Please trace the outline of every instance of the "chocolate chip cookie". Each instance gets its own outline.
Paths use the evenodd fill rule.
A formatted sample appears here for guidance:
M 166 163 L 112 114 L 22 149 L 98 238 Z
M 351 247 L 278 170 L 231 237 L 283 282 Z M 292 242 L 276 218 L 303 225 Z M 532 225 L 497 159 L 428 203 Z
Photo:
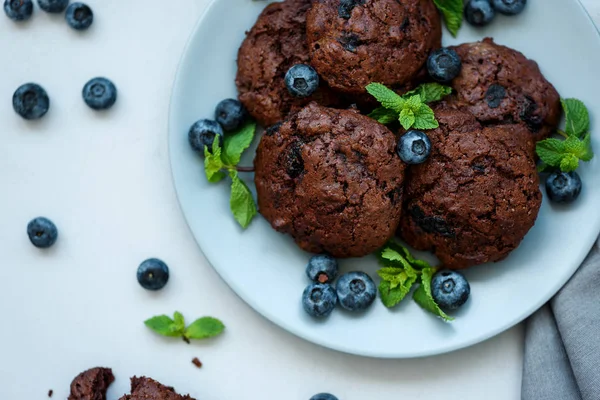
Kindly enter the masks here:
M 106 393 L 109 386 L 115 380 L 111 369 L 107 368 L 96 367 L 83 372 L 74 378 L 70 386 L 70 392 L 68 400 L 106 400 Z
M 462 70 L 460 75 L 451 82 L 456 93 L 451 103 L 459 107 L 464 107 L 474 114 L 479 121 L 485 124 L 494 123 L 521 123 L 527 127 L 531 138 L 536 141 L 546 138 L 558 125 L 561 115 L 560 96 L 551 83 L 546 80 L 535 61 L 529 60 L 521 53 L 513 49 L 496 44 L 490 37 L 480 42 L 464 44 L 454 48 L 462 60 Z
M 262 138 L 255 159 L 255 181 L 257 190 L 259 210 L 275 229 L 283 233 L 290 234 L 301 248 L 311 253 L 328 253 L 335 257 L 360 257 L 371 253 L 381 247 L 394 235 L 400 219 L 402 204 L 403 179 L 405 167 L 395 152 L 396 141 L 393 133 L 377 122 L 352 110 L 338 110 L 324 107 L 311 103 L 286 121 L 268 130 Z
M 263 11 L 255 24 L 248 33 L 239 50 L 237 62 L 238 68 L 236 80 L 240 100 L 252 116 L 263 126 L 269 126 L 283 119 L 290 111 L 299 109 L 313 100 L 324 105 L 337 105 L 341 100 L 323 81 L 318 90 L 307 98 L 296 98 L 289 93 L 285 85 L 284 77 L 289 68 L 296 64 L 309 64 L 309 57 L 306 39 L 306 14 L 311 4 L 311 0 L 287 0 L 283 2 L 269 4 Z
M 334 89 L 349 93 L 364 93 L 366 85 L 372 82 L 378 82 L 393 88 L 401 87 L 411 81 L 424 65 L 430 52 L 441 46 L 441 24 L 438 11 L 431 0 L 316 0 L 307 15 L 307 34 L 312 65 L 329 84 Z
M 131 394 L 123 396 L 120 400 L 195 400 L 188 395 L 181 395 L 175 392 L 174 388 L 166 386 L 150 378 L 144 377 L 133 377 L 131 380 Z
M 527 128 L 518 124 L 484 127 L 467 111 L 451 109 L 440 104 L 435 110 L 440 128 L 427 132 L 432 143 L 432 152 L 429 159 L 423 164 L 411 167 L 407 173 L 404 207 L 400 230 L 401 235 L 407 243 L 419 250 L 432 250 L 446 268 L 459 269 L 479 264 L 501 260 L 517 247 L 535 222 L 542 200 L 535 164 L 529 150 L 532 141 L 524 143 L 523 136 L 527 134 Z

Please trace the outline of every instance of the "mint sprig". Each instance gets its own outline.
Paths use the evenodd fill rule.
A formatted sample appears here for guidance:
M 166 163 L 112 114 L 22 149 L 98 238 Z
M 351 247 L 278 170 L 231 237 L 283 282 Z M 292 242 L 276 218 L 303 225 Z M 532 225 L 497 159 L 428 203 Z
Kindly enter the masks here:
M 385 86 L 378 83 L 372 83 L 366 86 L 367 92 L 371 94 L 382 106 L 370 113 L 368 116 L 383 124 L 388 124 L 398 120 L 403 128 L 407 130 L 411 128 L 420 129 L 434 129 L 439 126 L 433 111 L 426 103 L 442 100 L 441 99 L 452 92 L 452 88 L 435 83 L 429 83 L 421 85 L 415 89 L 401 96 Z
M 174 314 L 173 319 L 165 315 L 156 316 L 144 321 L 144 324 L 153 331 L 163 336 L 172 337 L 181 337 L 187 340 L 192 339 L 203 339 L 218 336 L 224 331 L 225 327 L 221 321 L 212 317 L 203 317 L 196 320 L 186 328 L 184 318 L 181 313 L 176 311 Z
M 452 36 L 456 37 L 462 25 L 463 18 L 464 8 L 463 0 L 434 0 L 434 3 L 443 16 L 446 24 L 446 26 L 452 35 Z
M 582 101 L 575 99 L 561 99 L 561 103 L 565 114 L 565 131 L 558 130 L 557 133 L 562 136 L 564 140 L 553 138 L 546 139 L 541 141 L 536 144 L 536 152 L 542 162 L 538 169 L 542 171 L 554 168 L 557 168 L 564 172 L 571 172 L 576 170 L 579 166 L 580 161 L 588 162 L 592 159 L 594 155 L 591 143 L 590 126 L 590 119 L 588 109 Z
M 247 123 L 237 131 L 229 134 L 225 137 L 222 148 L 219 144 L 219 136 L 216 136 L 211 153 L 206 146 L 204 150 L 205 160 L 205 173 L 209 182 L 216 183 L 223 180 L 228 174 L 232 181 L 231 187 L 230 206 L 233 216 L 242 228 L 246 228 L 257 213 L 256 205 L 253 197 L 248 187 L 239 177 L 237 171 L 237 167 L 243 153 L 251 144 L 255 134 L 256 128 L 256 123 L 252 121 Z
M 391 308 L 399 304 L 410 292 L 415 285 L 419 285 L 413 294 L 413 298 L 421 307 L 446 321 L 452 321 L 453 319 L 443 312 L 435 302 L 431 294 L 431 281 L 437 269 L 429 265 L 426 261 L 416 259 L 412 256 L 407 248 L 394 241 L 390 241 L 377 255 L 382 266 L 377 272 L 381 279 L 379 290 L 381 300 L 385 307 Z

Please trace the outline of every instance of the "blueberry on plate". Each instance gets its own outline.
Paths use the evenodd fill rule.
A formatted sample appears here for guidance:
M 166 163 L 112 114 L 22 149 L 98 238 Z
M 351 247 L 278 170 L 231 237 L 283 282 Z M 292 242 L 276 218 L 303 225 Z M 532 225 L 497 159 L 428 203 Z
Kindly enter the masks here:
M 95 110 L 105 110 L 111 108 L 115 103 L 117 99 L 117 90 L 115 85 L 108 78 L 98 77 L 92 79 L 86 83 L 82 91 L 82 95 L 85 102 L 89 107 Z
M 221 148 L 223 144 L 224 134 L 223 130 L 220 124 L 215 121 L 206 119 L 201 119 L 192 125 L 188 133 L 188 139 L 191 147 L 197 152 L 202 155 L 204 155 L 204 148 L 207 147 L 209 151 L 212 155 L 213 143 L 217 136 L 220 138 L 218 144 Z
M 402 161 L 408 164 L 421 164 L 427 160 L 431 152 L 431 143 L 427 135 L 421 131 L 411 130 L 399 138 L 397 145 L 397 152 Z
M 496 11 L 502 14 L 509 15 L 515 15 L 521 13 L 527 4 L 527 0 L 492 0 L 492 4 Z
M 94 17 L 93 13 L 90 7 L 83 3 L 77 2 L 69 5 L 66 11 L 65 17 L 67 22 L 69 26 L 76 30 L 86 30 L 92 25 Z
M 582 188 L 582 182 L 580 176 L 575 172 L 564 173 L 559 171 L 551 174 L 547 177 L 545 185 L 548 196 L 552 202 L 566 204 L 574 202 L 580 195 Z
M 69 0 L 38 0 L 38 4 L 41 9 L 47 12 L 52 13 L 60 13 L 64 11 L 67 7 L 69 3 Z
M 309 65 L 303 64 L 296 64 L 288 70 L 285 76 L 285 83 L 288 90 L 293 96 L 302 98 L 307 97 L 314 93 L 317 89 L 319 85 L 319 77 L 314 68 Z
M 342 307 L 350 311 L 359 311 L 367 309 L 372 304 L 376 297 L 377 289 L 372 279 L 365 272 L 350 272 L 341 276 L 338 280 L 336 287 L 338 299 Z
M 470 0 L 465 7 L 465 18 L 471 25 L 480 27 L 488 25 L 495 17 L 495 11 L 490 2 L 490 0 Z
M 15 112 L 25 119 L 30 120 L 38 119 L 44 116 L 48 112 L 50 105 L 50 100 L 45 90 L 40 85 L 33 83 L 26 83 L 18 88 L 13 95 L 13 107 Z
M 35 247 L 42 248 L 49 248 L 55 243 L 58 237 L 58 231 L 56 225 L 48 219 L 43 217 L 37 217 L 29 222 L 27 226 L 27 233 L 31 242 Z
M 329 284 L 313 283 L 308 286 L 304 291 L 302 297 L 302 304 L 305 311 L 310 315 L 314 317 L 326 317 L 332 312 L 338 301 L 335 289 Z
M 322 283 L 333 282 L 337 275 L 338 269 L 338 264 L 336 259 L 330 255 L 322 254 L 311 257 L 306 268 L 306 274 L 312 281 Z
M 442 309 L 449 310 L 456 310 L 466 303 L 470 294 L 470 286 L 464 275 L 456 271 L 448 270 L 443 270 L 436 273 L 433 278 L 431 284 L 432 295 L 434 300 Z
M 22 21 L 26 20 L 30 18 L 33 12 L 33 5 L 32 0 L 4 0 L 4 10 L 7 16 L 11 19 L 15 21 Z
M 335 396 L 331 394 L 327 393 L 319 393 L 321 394 L 317 394 L 310 398 L 310 400 L 337 400 L 339 399 Z
M 137 279 L 140 285 L 145 289 L 155 291 L 162 289 L 167 283 L 169 279 L 169 268 L 163 261 L 155 258 L 151 258 L 142 262 L 138 268 L 137 273 Z
M 431 53 L 427 61 L 427 68 L 430 76 L 435 80 L 442 83 L 451 81 L 459 75 L 461 70 L 462 64 L 460 57 L 455 50 L 447 48 L 441 48 Z
M 225 99 L 218 104 L 215 111 L 215 119 L 223 128 L 227 132 L 236 130 L 242 126 L 246 119 L 247 113 L 244 107 L 240 101 L 235 99 Z

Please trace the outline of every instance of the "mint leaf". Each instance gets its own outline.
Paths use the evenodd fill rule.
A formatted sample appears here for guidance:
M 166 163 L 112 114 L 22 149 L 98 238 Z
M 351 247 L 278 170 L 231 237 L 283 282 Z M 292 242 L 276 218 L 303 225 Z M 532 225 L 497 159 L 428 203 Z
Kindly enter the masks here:
M 223 148 L 223 153 L 221 156 L 223 163 L 230 166 L 236 166 L 240 161 L 241 156 L 246 149 L 250 146 L 254 137 L 256 128 L 256 123 L 253 121 L 249 121 L 240 128 L 236 132 L 230 133 L 225 137 Z
M 225 174 L 221 170 L 224 166 L 223 162 L 221 158 L 222 151 L 219 145 L 219 136 L 216 136 L 213 145 L 212 153 L 209 151 L 207 146 L 205 146 L 204 151 L 205 158 L 204 162 L 205 168 L 205 173 L 207 178 L 209 182 L 214 183 L 218 182 L 224 178 Z
M 565 131 L 570 136 L 580 137 L 589 131 L 590 123 L 590 119 L 588 110 L 584 103 L 577 99 L 561 99 L 561 103 L 565 113 L 566 126 Z
M 409 277 L 407 273 L 403 268 L 389 267 L 384 267 L 377 271 L 377 274 L 385 281 L 390 282 L 390 288 L 393 289 L 406 282 Z M 414 276 L 416 277 L 416 273 Z
M 434 0 L 435 5 L 440 11 L 443 14 L 446 25 L 452 36 L 456 37 L 459 30 L 462 24 L 464 9 L 463 0 Z
M 414 124 L 416 120 L 414 112 L 409 108 L 403 108 L 399 116 L 399 121 L 403 128 L 406 130 L 410 129 Z
M 225 328 L 224 324 L 219 320 L 215 318 L 209 317 L 204 317 L 199 319 L 198 319 L 191 324 L 185 329 L 184 336 L 189 339 L 203 339 L 212 337 L 217 336 L 222 333 Z
M 380 251 L 378 255 L 381 263 L 385 266 L 377 271 L 378 275 L 382 278 L 379 288 L 380 296 L 383 304 L 388 308 L 393 307 L 403 300 L 410 291 L 412 287 L 418 278 L 418 272 L 413 268 L 402 254 L 392 247 L 386 247 Z
M 374 110 L 368 115 L 370 118 L 374 119 L 380 123 L 386 125 L 398 120 L 399 116 L 396 111 L 387 109 L 383 107 L 379 107 Z
M 579 164 L 579 160 L 575 155 L 571 154 L 566 154 L 562 159 L 560 163 L 560 167 L 561 171 L 566 172 L 570 172 L 574 171 L 578 168 Z
M 586 155 L 588 149 L 585 143 L 581 140 L 574 136 L 570 136 L 563 142 L 564 146 L 565 152 L 569 153 L 573 155 L 579 159 Z
M 583 140 L 583 144 L 585 149 L 584 153 L 579 158 L 583 161 L 589 161 L 594 157 L 594 153 L 592 149 L 591 140 L 591 135 L 589 132 L 584 136 Z
M 402 301 L 410 291 L 411 284 L 406 283 L 398 286 L 392 287 L 389 281 L 382 280 L 380 284 L 378 289 L 380 294 L 381 300 L 385 307 L 390 308 L 394 307 Z
M 230 170 L 230 176 L 232 180 L 230 203 L 230 207 L 236 221 L 244 228 L 248 226 L 253 218 L 257 213 L 256 206 L 252 195 L 246 184 L 241 180 L 239 178 L 236 170 Z
M 155 332 L 161 335 L 171 337 L 175 337 L 183 335 L 183 327 L 178 323 L 169 317 L 165 315 L 159 315 L 161 316 L 156 316 L 144 321 L 144 324 Z
M 180 312 L 176 311 L 174 313 L 174 321 L 175 329 L 180 332 L 183 332 L 185 328 L 185 320 L 183 316 Z
M 451 321 L 454 319 L 443 312 L 433 299 L 431 292 L 431 281 L 436 271 L 436 268 L 426 268 L 422 270 L 421 279 L 421 284 L 417 290 L 413 293 L 413 299 L 424 309 L 440 317 L 446 321 Z
M 434 129 L 439 127 L 439 124 L 436 119 L 433 110 L 426 104 L 422 103 L 418 109 L 418 110 L 414 112 L 415 120 L 413 127 L 417 129 Z
M 446 96 L 452 93 L 452 87 L 442 85 L 438 83 L 426 83 L 420 85 L 415 89 L 406 93 L 402 96 L 403 98 L 417 94 L 420 96 L 422 102 L 427 103 L 439 101 Z
M 378 83 L 370 83 L 366 88 L 367 92 L 373 96 L 384 108 L 396 111 L 399 113 L 402 110 L 405 100 L 400 96 L 390 89 L 388 89 L 385 85 Z
M 559 166 L 565 152 L 565 146 L 563 141 L 554 138 L 550 138 L 545 140 L 541 141 L 536 144 L 536 152 L 542 161 L 546 164 L 552 167 L 557 167 Z

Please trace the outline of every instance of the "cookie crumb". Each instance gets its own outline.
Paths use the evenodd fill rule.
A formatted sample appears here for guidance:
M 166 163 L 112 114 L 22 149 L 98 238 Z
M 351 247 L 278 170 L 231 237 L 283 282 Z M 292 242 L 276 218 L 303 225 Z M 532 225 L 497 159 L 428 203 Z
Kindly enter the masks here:
M 48 396 L 50 399 L 53 395 L 53 391 L 51 388 L 48 392 Z
M 197 357 L 195 357 L 192 359 L 192 363 L 198 368 L 201 368 L 203 364 L 202 363 Z

